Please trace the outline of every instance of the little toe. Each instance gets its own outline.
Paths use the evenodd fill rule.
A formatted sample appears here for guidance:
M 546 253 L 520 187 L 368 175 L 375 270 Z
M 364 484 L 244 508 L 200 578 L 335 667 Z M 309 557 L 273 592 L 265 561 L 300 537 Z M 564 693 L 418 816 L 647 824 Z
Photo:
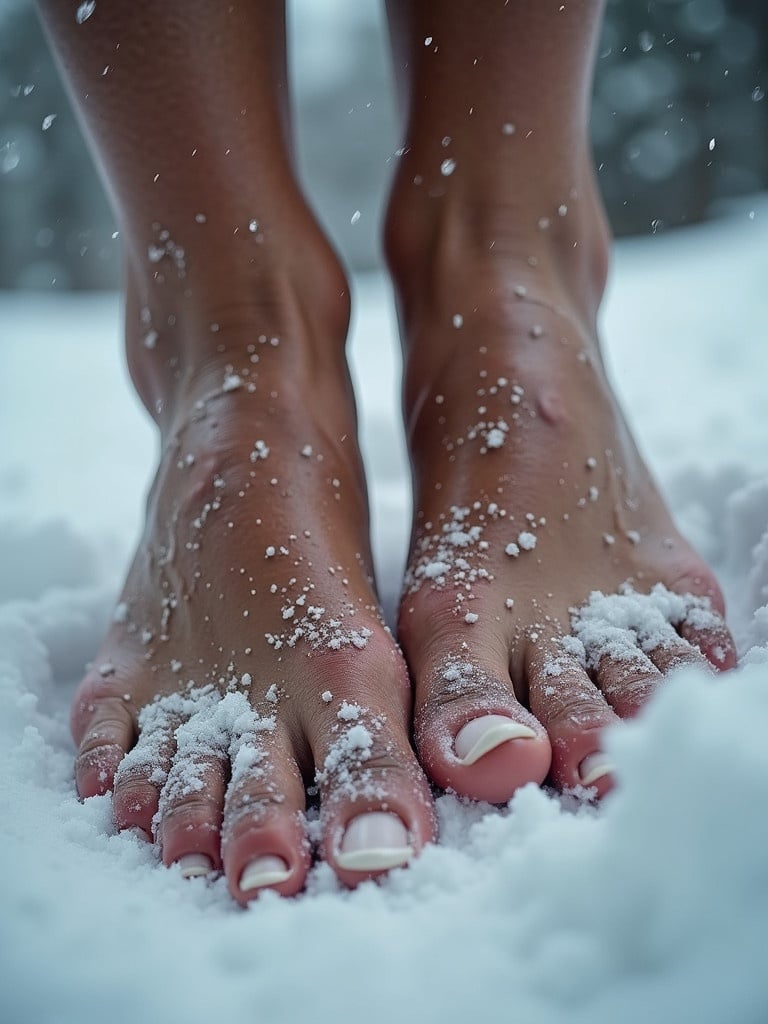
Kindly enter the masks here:
M 600 797 L 611 789 L 613 765 L 601 749 L 601 735 L 604 729 L 621 720 L 575 658 L 562 655 L 555 659 L 545 657 L 542 646 L 536 646 L 530 653 L 528 665 L 529 698 L 531 709 L 547 730 L 552 747 L 551 782 L 560 789 L 579 786 L 594 787 Z
M 689 607 L 683 620 L 678 625 L 678 632 L 683 639 L 700 651 L 710 664 L 720 671 L 737 667 L 737 649 L 725 619 L 725 600 L 713 575 L 708 570 L 687 575 L 677 580 L 672 589 L 679 594 L 693 594 L 701 597 L 701 602 Z
M 551 756 L 550 744 L 543 726 L 516 698 L 506 664 L 485 666 L 469 651 L 458 655 L 438 658 L 417 673 L 415 736 L 420 759 L 429 777 L 439 786 L 467 797 L 501 803 L 509 800 L 517 788 L 529 782 L 542 783 L 549 771 Z
M 322 833 L 321 853 L 343 884 L 353 887 L 364 880 L 379 876 L 394 868 L 407 865 L 437 835 L 434 808 L 426 779 L 409 744 L 404 715 L 399 710 L 385 709 L 343 700 L 328 705 L 327 713 L 317 715 L 310 738 L 318 770 L 316 778 L 320 788 Z
M 246 742 L 233 757 L 233 773 L 226 795 L 222 833 L 222 855 L 229 891 L 237 902 L 244 905 L 266 889 L 272 889 L 285 896 L 295 895 L 303 888 L 311 860 L 304 815 L 305 803 L 304 784 L 287 737 L 279 735 L 260 742 Z
M 114 776 L 121 761 L 134 742 L 136 731 L 133 718 L 123 698 L 110 691 L 104 692 L 103 683 L 93 684 L 86 681 L 80 688 L 73 710 L 73 732 L 79 743 L 75 767 L 76 784 L 79 795 L 84 798 L 107 793 L 114 786 Z

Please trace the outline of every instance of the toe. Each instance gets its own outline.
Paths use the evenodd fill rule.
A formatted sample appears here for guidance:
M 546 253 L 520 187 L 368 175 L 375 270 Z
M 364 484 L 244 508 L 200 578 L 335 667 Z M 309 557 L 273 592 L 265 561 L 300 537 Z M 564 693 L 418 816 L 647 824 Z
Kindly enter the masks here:
M 646 654 L 637 649 L 635 656 L 630 660 L 605 656 L 601 658 L 595 674 L 598 687 L 610 705 L 620 718 L 633 718 L 646 704 L 663 680 L 663 675 Z
M 309 725 L 308 733 L 318 771 L 316 777 L 320 789 L 322 830 L 321 853 L 343 883 L 351 887 L 396 867 L 404 866 L 418 854 L 425 844 L 437 838 L 433 804 L 427 781 L 410 746 L 407 728 L 407 717 L 398 696 L 389 706 L 380 699 L 343 699 L 339 695 L 321 708 Z
M 226 712 L 228 707 L 218 694 L 201 692 L 191 699 L 197 709 L 175 731 L 176 748 L 170 771 L 161 791 L 158 813 L 153 824 L 156 837 L 162 845 L 162 858 L 167 867 L 178 862 L 184 876 L 202 875 L 221 868 L 220 839 L 226 783 L 229 770 L 229 749 L 231 738 Z M 240 695 L 240 704 L 247 710 L 247 701 Z
M 678 668 L 694 665 L 710 667 L 710 663 L 699 648 L 691 644 L 670 627 L 670 633 L 664 640 L 647 652 L 650 659 L 661 675 L 666 675 Z
M 139 736 L 135 746 L 122 760 L 115 775 L 113 802 L 113 816 L 118 830 L 139 829 L 151 840 L 153 832 L 153 821 L 158 811 L 162 788 L 168 777 L 176 748 L 175 733 L 182 720 L 181 715 L 172 710 L 168 700 L 160 700 L 146 707 L 139 716 Z
M 254 736 L 241 740 L 232 756 L 232 776 L 226 795 L 222 836 L 222 854 L 229 890 L 234 899 L 243 906 L 267 888 L 286 896 L 294 895 L 303 888 L 311 860 L 304 815 L 305 801 L 304 784 L 287 736 L 275 733 L 265 738 Z
M 136 732 L 133 718 L 124 698 L 115 693 L 113 686 L 106 686 L 102 680 L 85 680 L 79 690 L 73 706 L 72 725 L 74 737 L 79 743 L 75 767 L 76 782 L 79 795 L 84 798 L 103 794 L 112 789 L 116 770 L 122 759 L 133 743 Z
M 725 600 L 713 575 L 707 570 L 687 574 L 677 579 L 671 589 L 679 594 L 693 594 L 703 598 L 703 604 L 689 608 L 684 620 L 677 625 L 680 636 L 691 645 L 699 650 L 711 665 L 720 670 L 734 669 L 738 663 L 736 646 L 725 619 Z
M 530 707 L 547 730 L 552 748 L 551 782 L 560 789 L 581 786 L 595 787 L 599 797 L 608 792 L 612 784 L 612 765 L 601 749 L 601 735 L 604 729 L 618 721 L 618 717 L 576 658 L 560 654 L 556 657 L 547 656 L 545 644 L 540 643 L 530 651 L 527 667 Z
M 162 844 L 162 860 L 167 867 L 177 862 L 184 876 L 205 875 L 221 868 L 220 837 L 226 781 L 225 761 L 221 757 L 204 755 L 196 756 L 186 754 L 180 757 L 177 751 L 170 773 L 161 793 L 156 836 Z
M 499 658 L 497 664 L 481 659 L 473 646 L 454 655 L 437 655 L 414 666 L 416 682 L 415 736 L 420 759 L 429 777 L 439 786 L 467 797 L 498 803 L 507 801 L 519 787 L 529 782 L 542 783 L 549 771 L 551 755 L 550 746 L 544 727 L 516 699 L 506 663 Z

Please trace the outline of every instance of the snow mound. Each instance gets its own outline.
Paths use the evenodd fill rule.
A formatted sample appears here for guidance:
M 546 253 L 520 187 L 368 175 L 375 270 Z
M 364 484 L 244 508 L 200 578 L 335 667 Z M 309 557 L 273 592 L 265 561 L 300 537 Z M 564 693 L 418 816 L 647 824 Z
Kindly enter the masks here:
M 768 918 L 768 693 L 765 665 L 753 664 L 715 679 L 695 669 L 678 672 L 640 720 L 620 727 L 607 740 L 620 785 L 600 810 L 526 786 L 503 811 L 440 797 L 443 843 L 383 883 L 343 893 L 325 865 L 313 869 L 306 895 L 291 902 L 266 894 L 243 913 L 231 901 L 222 882 L 187 881 L 156 863 L 151 848 L 113 830 L 109 797 L 77 802 L 72 781 L 72 750 L 65 726 L 66 701 L 54 691 L 103 628 L 104 593 L 85 589 L 0 607 L 0 687 L 3 699 L 0 809 L 5 833 L 0 861 L 1 1004 L 8 1022 L 95 1021 L 133 1022 L 138 1019 L 246 1020 L 252 1006 L 268 1019 L 391 1022 L 396 1015 L 463 1024 L 480 1004 L 537 1021 L 646 1021 L 664 1006 L 664 1020 L 749 1021 L 768 1013 L 768 994 L 763 963 L 765 923 Z M 66 629 L 52 626 L 67 610 Z

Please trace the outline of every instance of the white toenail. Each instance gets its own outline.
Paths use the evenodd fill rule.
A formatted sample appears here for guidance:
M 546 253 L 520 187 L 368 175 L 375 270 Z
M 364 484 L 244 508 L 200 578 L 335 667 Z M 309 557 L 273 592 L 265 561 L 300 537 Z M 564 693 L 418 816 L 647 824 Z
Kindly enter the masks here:
M 414 856 L 414 850 L 409 844 L 408 832 L 401 819 L 396 814 L 381 812 L 370 812 L 358 816 L 350 821 L 335 859 L 339 867 L 350 870 L 364 871 L 385 870 L 406 864 Z
M 206 855 L 200 854 L 191 854 L 180 857 L 176 862 L 183 878 L 190 878 L 208 875 L 212 869 L 212 861 Z
M 534 730 L 506 716 L 492 714 L 477 718 L 467 723 L 456 736 L 454 746 L 456 756 L 463 765 L 471 765 L 489 752 L 508 740 L 537 738 L 537 734 Z
M 604 776 L 610 774 L 614 771 L 614 766 L 602 752 L 596 752 L 584 758 L 579 767 L 579 774 L 581 782 L 584 786 L 589 786 Z
M 272 855 L 265 855 L 254 859 L 247 864 L 242 872 L 239 883 L 239 887 L 242 891 L 246 892 L 267 886 L 278 884 L 288 879 L 292 873 L 287 864 L 282 858 Z

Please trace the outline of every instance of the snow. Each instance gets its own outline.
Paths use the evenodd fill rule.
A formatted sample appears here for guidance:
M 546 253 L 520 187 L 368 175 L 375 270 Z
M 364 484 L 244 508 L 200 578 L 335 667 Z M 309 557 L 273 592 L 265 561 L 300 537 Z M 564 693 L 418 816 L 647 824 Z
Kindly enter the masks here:
M 768 918 L 768 574 L 768 351 L 764 343 L 768 202 L 760 199 L 717 224 L 619 246 L 605 319 L 609 363 L 633 425 L 683 528 L 710 561 L 724 584 L 743 661 L 726 680 L 687 668 L 663 687 L 644 716 L 610 735 L 607 750 L 620 784 L 597 813 L 578 800 L 526 787 L 503 811 L 440 797 L 441 843 L 382 883 L 342 892 L 326 866 L 314 867 L 306 894 L 290 901 L 267 893 L 243 912 L 232 903 L 222 881 L 188 880 L 155 864 L 151 846 L 113 831 L 109 797 L 77 802 L 66 714 L 72 687 L 108 625 L 119 578 L 140 528 L 142 499 L 157 443 L 130 390 L 118 348 L 119 308 L 115 296 L 0 296 L 0 387 L 0 817 L 0 1018 L 9 1024 L 124 1024 L 162 1019 L 237 1024 L 258 1018 L 282 1023 L 414 1020 L 461 1024 L 479 1015 L 547 1024 L 694 1020 L 702 1024 L 768 1019 L 765 937 Z M 390 621 L 408 528 L 407 479 L 397 410 L 396 347 L 388 292 L 379 277 L 359 279 L 352 356 L 362 399 L 362 429 L 374 507 L 374 546 Z M 346 755 L 364 759 L 375 722 L 350 721 L 326 770 L 338 770 Z M 254 723 L 244 723 L 242 758 L 256 756 Z

